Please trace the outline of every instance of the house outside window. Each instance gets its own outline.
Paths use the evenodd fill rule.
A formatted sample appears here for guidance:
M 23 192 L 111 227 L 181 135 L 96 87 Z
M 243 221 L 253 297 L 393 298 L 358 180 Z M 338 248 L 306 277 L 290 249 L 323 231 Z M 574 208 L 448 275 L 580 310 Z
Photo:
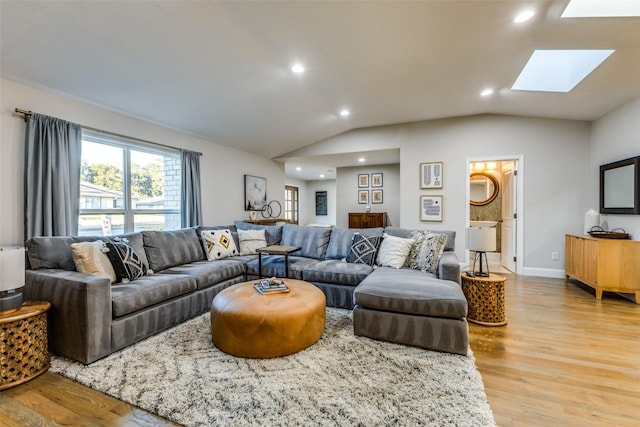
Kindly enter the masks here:
M 179 151 L 122 137 L 83 130 L 79 223 L 79 235 L 108 235 L 151 230 L 169 230 L 181 228 L 181 184 L 180 155 Z

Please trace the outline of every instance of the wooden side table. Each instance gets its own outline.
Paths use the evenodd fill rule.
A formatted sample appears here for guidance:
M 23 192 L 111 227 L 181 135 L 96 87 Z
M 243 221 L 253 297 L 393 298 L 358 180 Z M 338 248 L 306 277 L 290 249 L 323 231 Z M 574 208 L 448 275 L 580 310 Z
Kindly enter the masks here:
M 467 321 L 487 326 L 502 326 L 507 324 L 505 312 L 505 277 L 496 274 L 492 274 L 488 277 L 470 277 L 463 273 L 462 276 L 462 289 L 468 303 L 468 310 Z
M 0 314 L 0 391 L 23 383 L 32 379 L 48 370 L 50 365 L 50 356 L 48 351 L 47 312 L 50 307 L 50 302 L 25 302 L 19 310 L 4 314 Z

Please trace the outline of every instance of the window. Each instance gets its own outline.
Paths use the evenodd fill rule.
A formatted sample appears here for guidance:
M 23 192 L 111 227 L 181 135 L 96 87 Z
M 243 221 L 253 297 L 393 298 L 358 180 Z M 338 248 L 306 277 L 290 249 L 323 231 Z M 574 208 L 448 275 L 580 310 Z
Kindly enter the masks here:
M 284 209 L 285 219 L 294 224 L 299 224 L 299 196 L 298 187 L 290 186 L 285 186 L 285 198 L 284 196 L 285 207 Z
M 108 235 L 147 230 L 168 230 L 180 228 L 181 222 L 181 179 L 179 151 L 110 135 L 83 130 L 80 194 L 79 235 Z

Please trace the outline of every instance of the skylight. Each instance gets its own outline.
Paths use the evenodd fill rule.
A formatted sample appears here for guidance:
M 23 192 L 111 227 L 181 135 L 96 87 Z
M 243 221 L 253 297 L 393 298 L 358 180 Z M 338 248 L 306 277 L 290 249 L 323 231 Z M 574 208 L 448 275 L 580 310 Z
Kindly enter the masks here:
M 562 14 L 562 18 L 604 17 L 625 17 L 640 16 L 640 0 L 571 0 Z
M 513 85 L 512 90 L 554 92 L 569 92 L 614 52 L 614 50 L 536 50 L 532 55 Z

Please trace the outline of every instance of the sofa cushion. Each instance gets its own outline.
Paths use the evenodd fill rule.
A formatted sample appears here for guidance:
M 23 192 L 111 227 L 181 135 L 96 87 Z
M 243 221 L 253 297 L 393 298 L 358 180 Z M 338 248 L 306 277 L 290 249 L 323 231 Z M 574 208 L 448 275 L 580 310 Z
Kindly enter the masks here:
M 414 238 L 415 242 L 407 259 L 406 265 L 411 268 L 432 273 L 437 274 L 439 261 L 443 252 L 447 239 L 447 235 L 433 233 L 429 231 L 421 232 L 415 232 L 410 233 L 410 238 Z
M 266 226 L 257 224 L 253 224 L 241 221 L 235 221 L 235 225 L 238 230 L 259 230 L 264 229 L 267 243 L 267 245 L 276 245 L 280 244 L 282 237 L 283 227 L 282 225 L 272 226 Z
M 377 264 L 383 266 L 392 267 L 398 269 L 403 267 L 415 241 L 409 238 L 402 238 L 385 234 L 379 248 L 377 258 Z
M 97 240 L 93 242 L 77 242 L 71 244 L 72 257 L 78 272 L 99 276 L 108 276 L 112 284 L 118 279 L 107 253 L 107 249 L 103 241 Z
M 302 271 L 302 279 L 306 281 L 356 286 L 363 280 L 373 271 L 373 267 L 369 265 L 349 263 L 338 260 L 324 260 L 305 267 Z
M 238 234 L 240 245 L 239 249 L 240 255 L 246 255 L 257 254 L 256 250 L 263 247 L 267 246 L 265 230 L 238 230 Z
M 455 282 L 437 279 L 430 274 L 411 269 L 403 269 L 397 270 L 385 267 L 380 267 L 374 271 L 363 280 L 354 291 L 355 303 L 360 306 L 372 309 L 392 312 L 396 312 L 435 317 L 460 318 L 467 316 L 467 302 L 460 286 Z
M 353 240 L 353 237 L 356 232 L 366 236 L 382 236 L 383 228 L 356 229 L 333 227 L 332 229 L 329 242 L 325 256 L 325 259 L 336 259 L 340 260 L 345 259 L 348 257 Z
M 123 316 L 188 293 L 193 292 L 196 288 L 196 279 L 187 275 L 173 274 L 156 274 L 149 276 L 144 276 L 136 280 L 125 284 L 121 284 L 112 286 L 112 303 L 113 317 L 115 318 Z
M 117 277 L 117 282 L 121 282 L 124 283 L 135 280 L 147 274 L 147 267 L 142 261 L 132 247 L 123 242 L 107 242 L 106 246 L 108 249 L 107 255 L 112 265 Z
M 269 256 L 262 256 L 262 277 L 285 277 L 285 257 L 281 255 L 271 255 Z M 293 256 L 289 256 L 288 259 L 289 278 L 303 280 L 302 271 L 312 265 L 317 264 L 317 260 L 305 257 Z M 246 263 L 246 271 L 247 275 L 258 276 L 258 271 L 259 261 L 257 258 Z
M 201 236 L 201 232 L 207 230 L 222 230 L 226 229 L 230 231 L 236 245 L 236 248 L 240 248 L 238 235 L 236 225 L 227 225 L 225 226 L 198 226 L 196 229 L 198 236 Z M 206 257 L 206 252 L 204 256 Z
M 235 278 L 244 274 L 246 270 L 245 263 L 240 260 L 234 259 L 237 257 L 230 257 L 213 262 L 205 261 L 198 261 L 193 263 L 176 266 L 162 271 L 162 274 L 176 274 L 187 275 L 195 278 L 198 289 L 203 289 L 225 281 L 229 279 Z
M 365 264 L 371 266 L 375 265 L 378 250 L 383 236 L 364 236 L 359 233 L 355 233 L 349 254 L 346 261 L 352 263 Z
M 404 238 L 408 238 L 411 233 L 415 231 L 431 231 L 434 233 L 443 234 L 447 235 L 447 240 L 445 246 L 444 251 L 455 251 L 455 243 L 456 231 L 448 230 L 414 230 L 396 227 L 386 227 L 385 232 L 390 235 Z
M 186 264 L 204 259 L 204 254 L 202 245 L 194 227 L 193 228 L 169 231 L 143 231 L 144 246 L 149 262 L 149 266 L 155 273 L 177 265 Z
M 240 254 L 229 229 L 222 229 L 220 230 L 207 230 L 201 231 L 201 238 L 206 255 L 208 261 L 213 261 Z
M 287 246 L 298 246 L 302 249 L 296 255 L 320 260 L 324 259 L 331 233 L 331 228 L 321 228 L 305 226 L 301 226 L 290 224 L 285 224 L 283 228 L 281 244 Z

